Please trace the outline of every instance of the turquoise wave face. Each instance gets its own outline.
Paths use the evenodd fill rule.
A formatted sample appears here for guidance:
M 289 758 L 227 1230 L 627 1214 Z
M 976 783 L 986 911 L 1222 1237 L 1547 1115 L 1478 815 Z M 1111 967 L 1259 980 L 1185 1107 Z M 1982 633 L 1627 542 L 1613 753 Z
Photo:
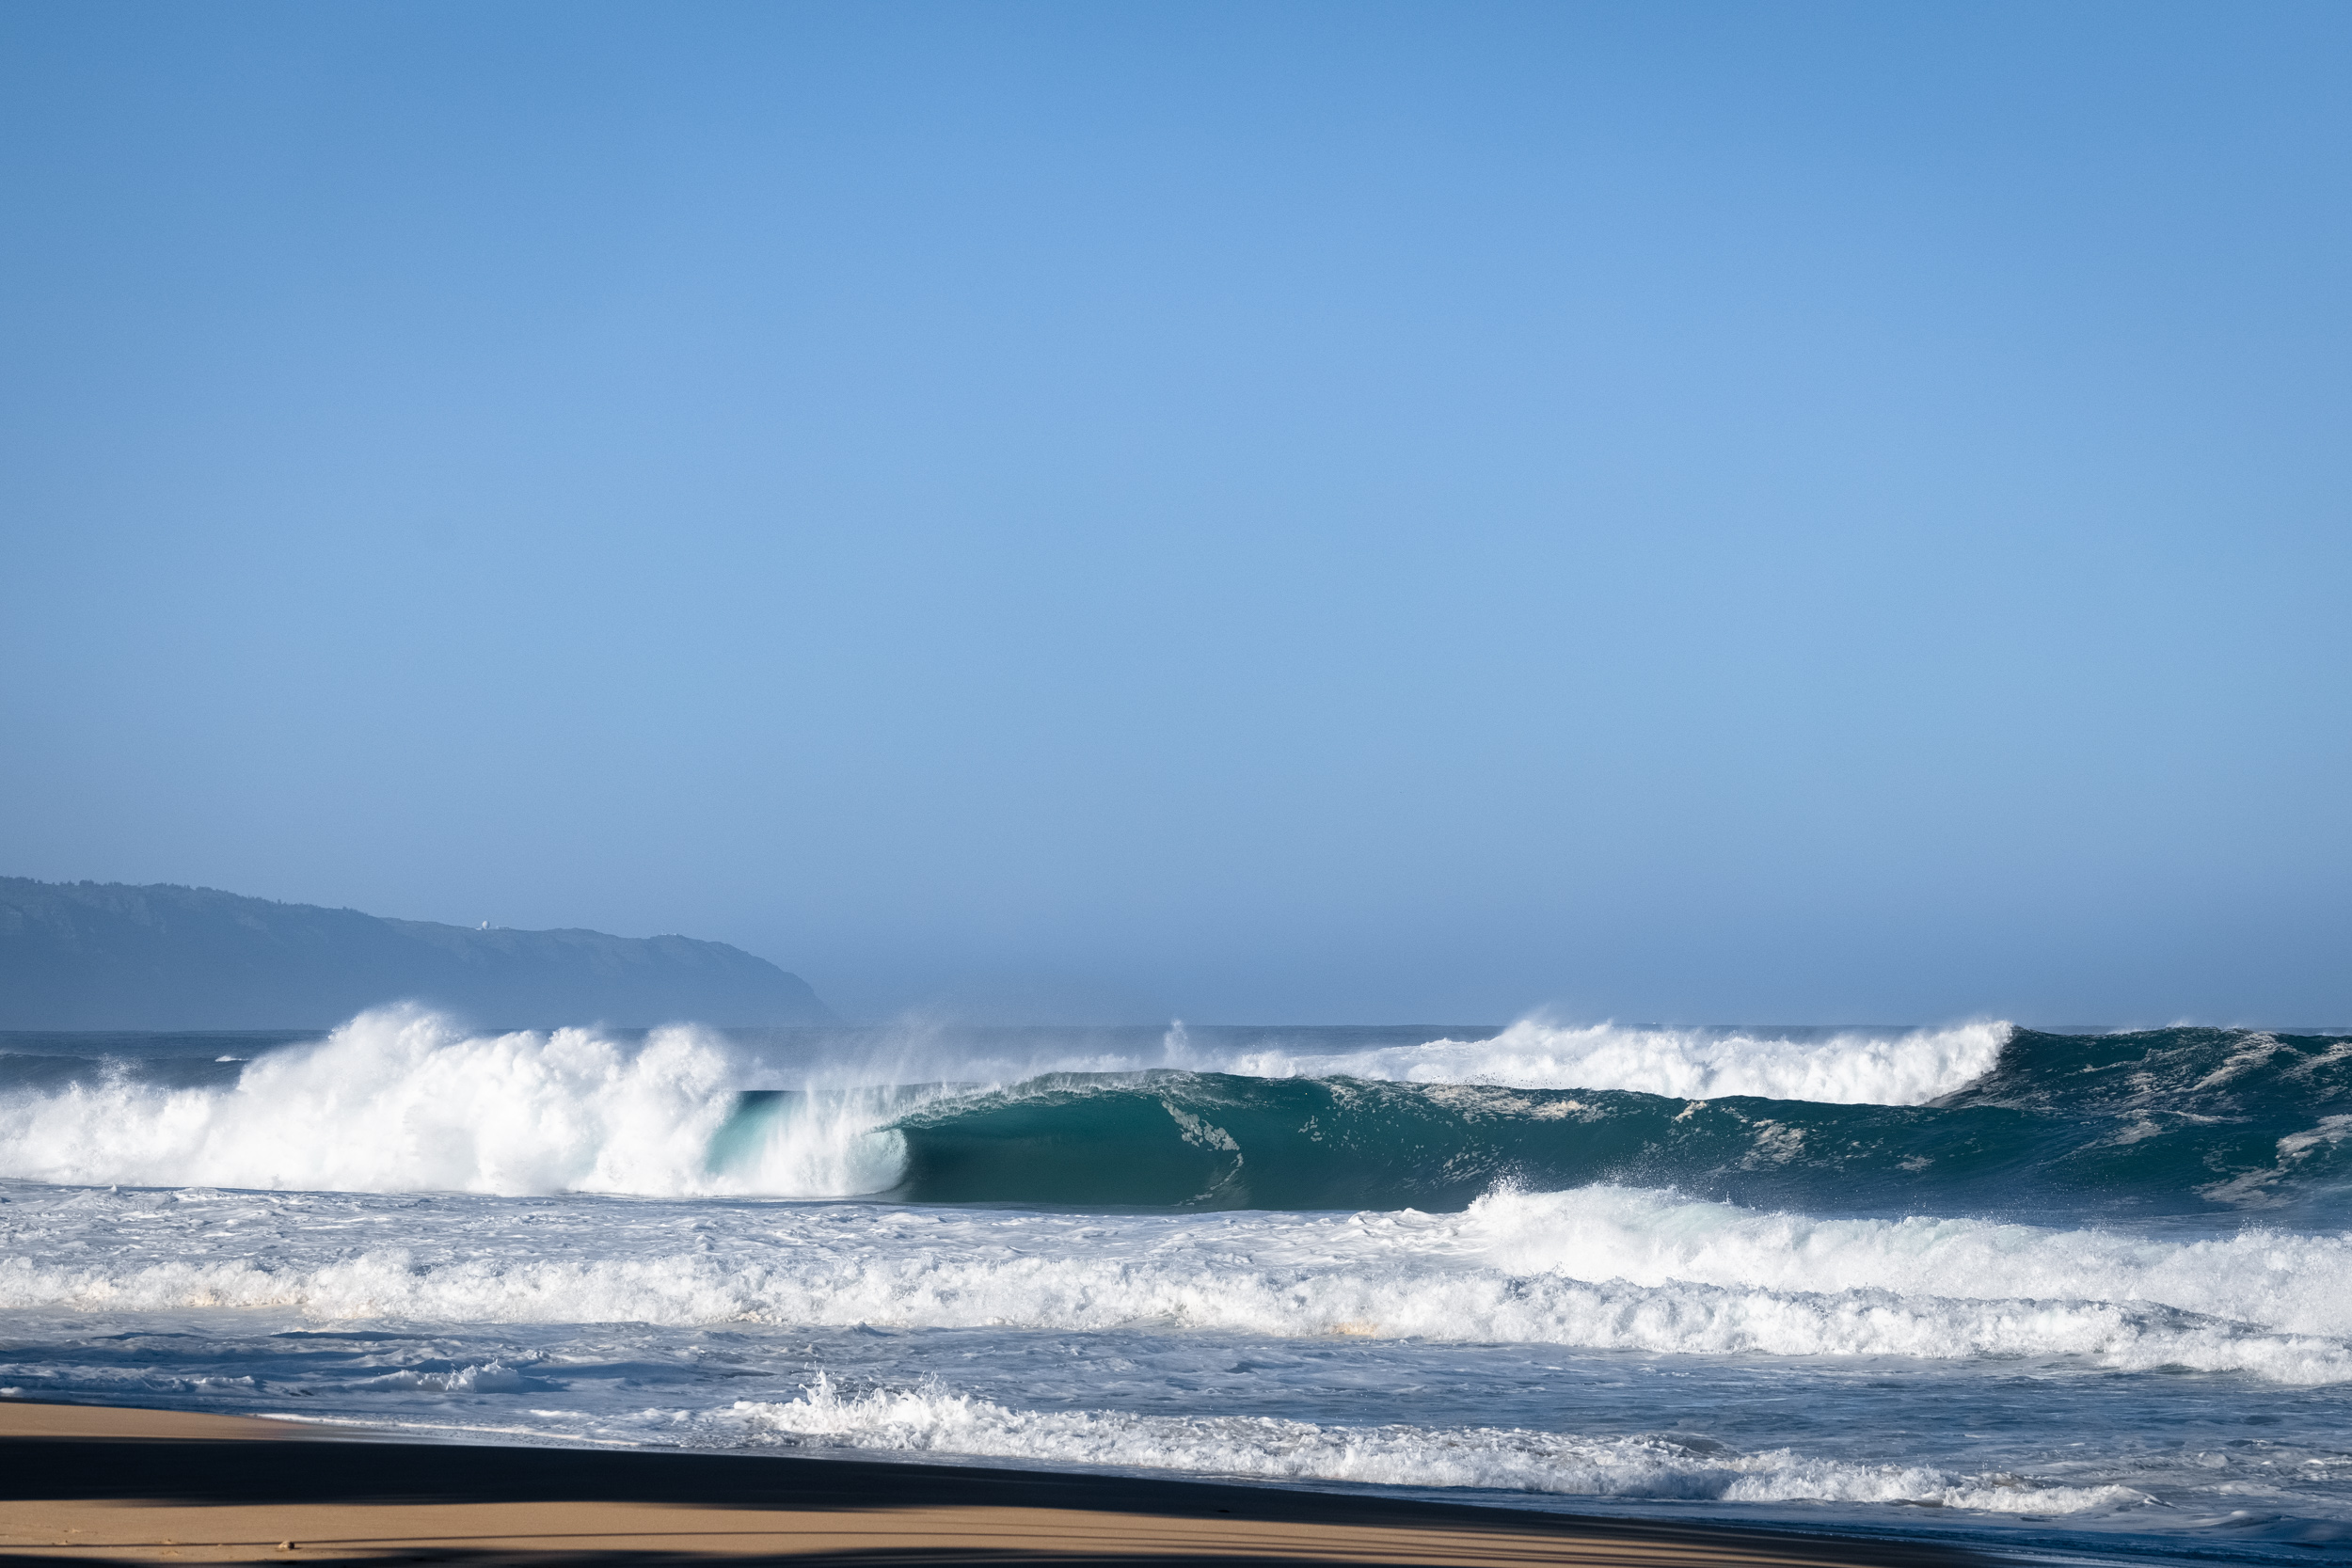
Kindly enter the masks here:
M 1739 1097 L 1693 1101 L 1641 1093 L 1168 1072 L 1042 1077 L 1006 1090 L 935 1100 L 889 1123 L 904 1142 L 904 1180 L 892 1196 L 915 1202 L 1216 1209 L 1459 1209 L 1500 1185 L 1544 1191 L 1610 1180 L 1753 1205 L 1845 1211 L 2109 1212 L 2154 1216 L 2296 1209 L 2344 1192 L 2352 1163 L 2352 1039 L 2178 1028 L 2133 1035 L 2070 1037 L 2018 1031 L 1984 1078 L 1930 1106 L 1838 1105 Z
M 734 1094 L 760 1067 L 718 1039 L 689 1031 L 626 1042 L 586 1034 L 475 1037 L 422 1014 L 358 1019 L 326 1041 L 98 1041 L 103 1055 L 51 1049 L 0 1051 L 0 1176 L 65 1182 L 382 1191 L 626 1192 L 645 1196 L 890 1196 L 927 1203 L 1170 1209 L 1457 1210 L 1498 1188 L 1552 1192 L 1599 1182 L 1677 1190 L 1687 1196 L 1820 1212 L 1974 1214 L 2027 1218 L 2249 1215 L 2266 1223 L 2339 1225 L 2352 1180 L 2352 1037 L 2201 1029 L 2066 1037 L 1977 1024 L 1941 1032 L 1819 1033 L 1815 1038 L 1517 1027 L 1491 1040 L 1411 1043 L 1419 1030 L 1308 1055 L 1250 1040 L 1168 1041 L 1172 1066 L 1143 1071 L 1133 1051 L 1045 1057 L 1121 1069 L 1043 1074 L 1007 1066 L 996 1089 L 908 1086 Z M 773 1076 L 883 1085 L 899 1073 L 841 1062 L 789 1065 Z M 932 1062 L 932 1070 L 1000 1072 L 978 1057 Z M 1588 1074 L 1617 1088 L 1571 1087 Z

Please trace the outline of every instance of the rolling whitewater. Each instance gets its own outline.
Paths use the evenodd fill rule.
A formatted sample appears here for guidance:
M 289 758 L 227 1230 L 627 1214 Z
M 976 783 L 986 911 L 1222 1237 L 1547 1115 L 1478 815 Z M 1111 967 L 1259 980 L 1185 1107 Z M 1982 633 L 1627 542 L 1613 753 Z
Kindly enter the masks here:
M 464 1439 L 911 1456 L 1390 1488 L 1464 1500 L 1946 1535 L 2015 1548 L 2298 1560 L 2352 1555 L 2352 1037 L 2212 1028 L 2062 1036 L 1990 1022 L 1921 1030 L 1511 1028 L 896 1032 L 829 1028 L 477 1035 L 427 1012 L 367 1013 L 329 1035 L 0 1036 L 0 1394 L 368 1422 Z

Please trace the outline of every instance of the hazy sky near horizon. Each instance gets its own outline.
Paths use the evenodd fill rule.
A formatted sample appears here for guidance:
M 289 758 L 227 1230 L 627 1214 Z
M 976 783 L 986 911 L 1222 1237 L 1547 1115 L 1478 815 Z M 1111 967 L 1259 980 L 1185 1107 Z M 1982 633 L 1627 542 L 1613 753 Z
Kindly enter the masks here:
M 0 13 L 1 873 L 197 884 L 408 917 L 723 938 L 799 971 L 843 1011 L 1054 1020 L 1499 1021 L 1524 1011 L 1684 1021 L 2352 1022 L 2352 9 L 2340 5 L 1074 5 L 137 4 L 19 0 Z

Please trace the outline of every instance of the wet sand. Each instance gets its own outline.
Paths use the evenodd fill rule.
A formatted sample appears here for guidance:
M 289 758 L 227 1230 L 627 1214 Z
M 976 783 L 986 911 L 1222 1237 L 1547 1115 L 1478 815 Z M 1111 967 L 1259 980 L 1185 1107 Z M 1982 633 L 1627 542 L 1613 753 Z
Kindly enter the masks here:
M 1983 1568 L 1995 1560 L 1923 1543 L 1632 1522 L 1243 1485 L 865 1461 L 402 1442 L 379 1433 L 250 1418 L 0 1401 L 0 1560 L 48 1563 L 339 1560 L 400 1562 L 656 1565 L 712 1558 L 787 1560 L 799 1568 L 834 1564 L 1102 1564 L 1264 1563 L 1588 1564 L 1597 1568 L 1696 1568 L 1722 1563 L 1789 1568 Z

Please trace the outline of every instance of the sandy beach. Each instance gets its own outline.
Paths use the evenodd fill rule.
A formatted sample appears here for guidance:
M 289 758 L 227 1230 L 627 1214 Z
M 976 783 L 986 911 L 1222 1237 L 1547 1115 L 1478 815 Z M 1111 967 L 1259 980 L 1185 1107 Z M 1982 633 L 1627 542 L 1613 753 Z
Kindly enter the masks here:
M 1949 1568 L 1988 1560 L 1934 1545 L 1763 1531 L 1699 1528 L 1235 1485 L 855 1461 L 415 1443 L 261 1419 L 105 1407 L 0 1402 L 0 1557 L 37 1562 L 284 1561 L 289 1556 L 392 1562 L 603 1561 L 645 1564 L 707 1557 L 790 1559 L 797 1563 L 1210 1562 L 1676 1565 L 1751 1563 L 1797 1568 L 1884 1564 Z

